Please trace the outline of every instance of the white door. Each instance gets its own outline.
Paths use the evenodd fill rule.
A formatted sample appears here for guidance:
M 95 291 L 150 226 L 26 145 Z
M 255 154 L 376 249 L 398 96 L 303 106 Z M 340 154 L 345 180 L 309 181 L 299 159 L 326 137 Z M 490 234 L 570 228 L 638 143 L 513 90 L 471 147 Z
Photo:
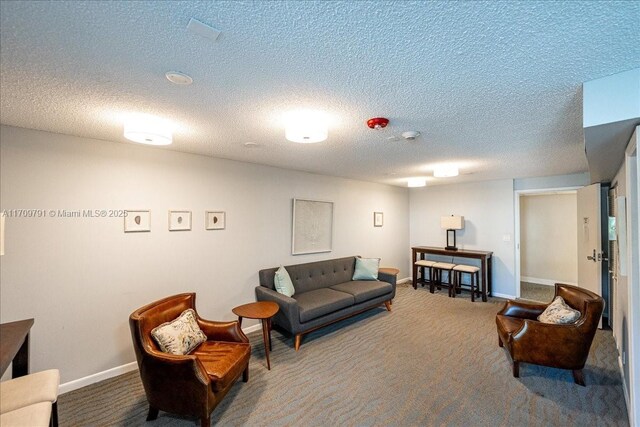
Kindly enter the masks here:
M 601 235 L 601 213 L 600 208 L 601 204 L 600 189 L 600 184 L 597 183 L 578 189 L 577 193 L 578 237 L 578 285 L 602 296 L 601 281 L 602 258 Z

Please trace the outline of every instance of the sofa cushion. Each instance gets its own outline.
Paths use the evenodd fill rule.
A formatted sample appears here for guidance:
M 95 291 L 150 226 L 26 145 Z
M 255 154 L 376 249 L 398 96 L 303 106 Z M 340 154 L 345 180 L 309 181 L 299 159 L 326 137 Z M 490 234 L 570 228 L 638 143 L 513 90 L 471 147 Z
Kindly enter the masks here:
M 574 309 L 567 305 L 561 296 L 557 296 L 549 306 L 545 309 L 543 313 L 538 316 L 538 320 L 543 323 L 558 324 L 567 324 L 574 323 L 579 319 L 581 315 L 580 311 Z
M 211 380 L 211 387 L 214 392 L 222 390 L 237 378 L 244 369 L 251 353 L 251 347 L 249 343 L 210 341 L 206 341 L 191 353 L 201 361 L 207 373 Z
M 356 257 L 355 262 L 355 269 L 351 280 L 377 280 L 378 276 L 378 271 L 380 260 L 379 258 L 362 258 Z
M 194 309 L 188 309 L 183 311 L 181 315 L 173 321 L 164 323 L 154 328 L 150 333 L 156 341 L 163 352 L 175 355 L 184 355 L 188 353 L 207 339 L 206 335 L 202 332 L 197 323 Z
M 331 287 L 331 289 L 353 295 L 356 304 L 393 292 L 393 286 L 387 282 L 366 280 L 368 281 L 353 281 L 340 284 Z
M 274 284 L 276 291 L 284 295 L 291 297 L 295 292 L 294 286 L 288 273 L 285 267 L 281 266 L 276 272 L 274 278 Z
M 355 300 L 351 294 L 327 288 L 323 288 L 301 293 L 296 293 L 293 298 L 298 302 L 300 322 L 302 323 L 336 311 L 354 304 Z

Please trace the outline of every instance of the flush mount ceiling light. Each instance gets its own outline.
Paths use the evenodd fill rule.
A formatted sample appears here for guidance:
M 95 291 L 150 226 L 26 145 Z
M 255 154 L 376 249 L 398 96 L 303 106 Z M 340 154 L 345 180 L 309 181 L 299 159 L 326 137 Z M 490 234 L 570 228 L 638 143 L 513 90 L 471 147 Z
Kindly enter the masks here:
M 177 85 L 189 85 L 193 83 L 193 79 L 188 75 L 180 72 L 174 71 L 170 71 L 165 73 L 166 78 L 171 82 Z
M 168 123 L 154 117 L 148 116 L 135 116 L 126 120 L 124 124 L 124 137 L 134 142 L 143 144 L 160 146 L 172 144 L 172 131 Z
M 426 179 L 422 178 L 409 178 L 407 182 L 408 187 L 411 188 L 422 187 L 426 186 Z
M 389 119 L 382 117 L 375 117 L 377 118 L 372 118 L 366 121 L 368 127 L 375 130 L 379 130 L 384 128 L 388 125 L 389 121 Z
M 285 115 L 285 136 L 287 140 L 298 143 L 316 143 L 326 140 L 328 136 L 327 116 L 323 112 L 309 110 L 291 111 Z
M 435 167 L 434 171 L 433 176 L 439 178 L 454 177 L 459 175 L 459 172 L 458 167 L 451 165 L 443 165 Z

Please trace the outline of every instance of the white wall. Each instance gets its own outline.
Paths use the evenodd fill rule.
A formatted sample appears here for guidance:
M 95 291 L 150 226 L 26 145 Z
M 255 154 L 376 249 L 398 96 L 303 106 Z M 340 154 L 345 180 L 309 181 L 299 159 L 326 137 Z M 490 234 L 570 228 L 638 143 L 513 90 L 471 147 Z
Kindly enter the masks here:
M 514 193 L 512 180 L 493 181 L 447 185 L 410 189 L 410 238 L 411 246 L 446 246 L 446 233 L 440 227 L 440 217 L 453 214 L 465 216 L 465 229 L 457 232 L 457 246 L 462 249 L 484 250 L 493 252 L 493 293 L 502 296 L 512 296 L 516 295 L 514 275 Z M 510 241 L 503 241 L 507 236 Z M 465 262 L 472 263 L 471 259 Z
M 523 195 L 520 198 L 520 235 L 521 277 L 523 281 L 545 284 L 551 284 L 558 282 L 573 284 L 577 284 L 577 197 L 575 193 L 561 193 L 557 194 Z M 549 250 L 551 245 L 554 250 Z
M 583 83 L 583 128 L 632 119 L 640 117 L 640 67 L 623 72 Z
M 198 292 L 197 309 L 206 319 L 233 319 L 232 307 L 255 300 L 254 288 L 258 283 L 258 269 L 358 254 L 382 258 L 382 265 L 400 267 L 400 278 L 409 276 L 409 200 L 408 189 L 317 175 L 126 144 L 120 144 L 3 126 L 0 130 L 1 210 L 20 209 L 151 209 L 151 233 L 123 233 L 123 218 L 6 218 L 5 255 L 1 257 L 0 320 L 4 322 L 34 317 L 35 323 L 31 338 L 32 371 L 55 367 L 60 369 L 63 383 L 134 361 L 127 316 L 135 309 L 158 298 L 184 291 Z M 291 199 L 297 197 L 335 201 L 333 252 L 299 256 L 291 256 Z M 186 232 L 168 232 L 168 209 L 192 210 L 193 230 Z M 205 231 L 203 216 L 206 209 L 227 211 L 227 228 L 223 231 Z M 373 211 L 384 211 L 384 228 L 373 228 Z

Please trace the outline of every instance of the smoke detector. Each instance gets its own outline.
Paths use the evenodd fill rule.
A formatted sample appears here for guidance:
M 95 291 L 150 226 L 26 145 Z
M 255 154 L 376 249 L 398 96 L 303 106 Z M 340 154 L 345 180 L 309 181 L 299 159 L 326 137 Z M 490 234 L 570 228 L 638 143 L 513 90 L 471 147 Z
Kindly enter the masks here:
M 370 119 L 366 122 L 369 128 L 377 130 L 384 128 L 388 125 L 389 121 L 389 119 L 382 117 L 375 117 L 377 118 L 372 118 Z
M 412 141 L 419 137 L 420 136 L 420 132 L 416 131 L 404 131 L 406 132 L 402 132 L 401 136 L 405 139 L 411 141 Z

